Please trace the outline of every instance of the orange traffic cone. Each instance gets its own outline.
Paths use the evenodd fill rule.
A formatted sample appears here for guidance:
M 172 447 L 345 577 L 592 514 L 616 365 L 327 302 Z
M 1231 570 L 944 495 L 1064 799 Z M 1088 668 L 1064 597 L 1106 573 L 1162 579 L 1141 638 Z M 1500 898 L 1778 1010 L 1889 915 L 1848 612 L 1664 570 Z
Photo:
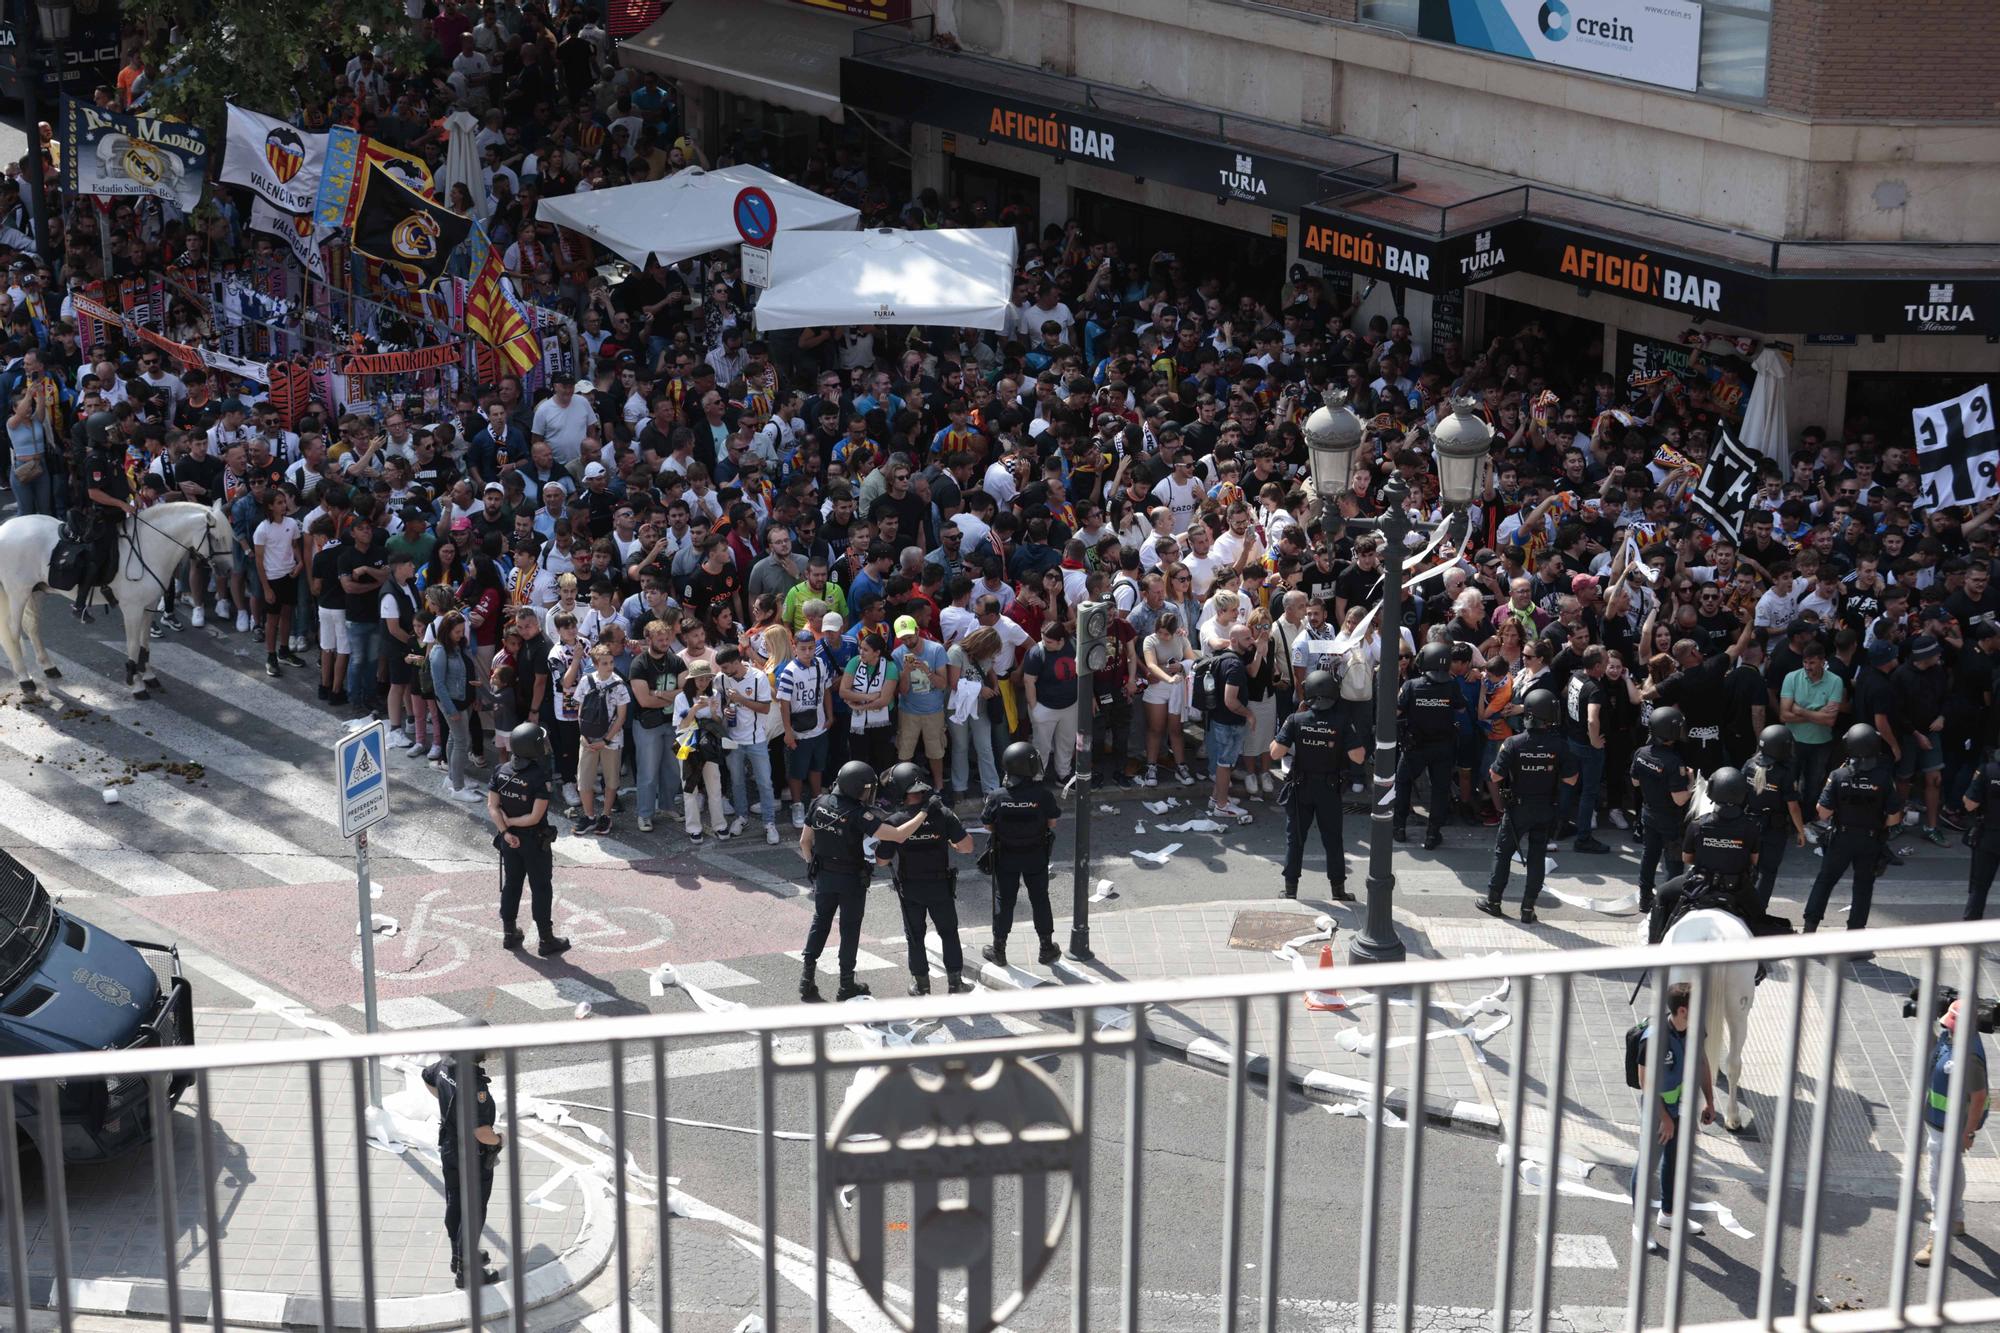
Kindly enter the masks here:
M 1345 1011 L 1348 1006 L 1339 990 L 1311 990 L 1304 993 L 1304 1003 L 1308 1011 L 1319 1012 Z M 1334 966 L 1331 943 L 1322 945 L 1318 966 L 1323 970 L 1329 970 Z

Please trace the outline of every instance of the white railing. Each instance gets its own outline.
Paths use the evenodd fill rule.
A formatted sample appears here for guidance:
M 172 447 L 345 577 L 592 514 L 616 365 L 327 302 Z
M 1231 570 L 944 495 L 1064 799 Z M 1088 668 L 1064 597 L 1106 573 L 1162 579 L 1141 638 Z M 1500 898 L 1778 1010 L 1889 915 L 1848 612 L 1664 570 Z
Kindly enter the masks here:
M 208 1281 L 198 1322 L 223 1329 L 226 1235 L 219 1226 L 210 1151 L 215 1071 L 300 1066 L 314 1124 L 313 1197 L 297 1200 L 317 1217 L 321 1320 L 335 1325 L 327 1199 L 334 1174 L 318 1130 L 334 1115 L 352 1116 L 357 1143 L 368 1136 L 367 1062 L 444 1051 L 467 1073 L 472 1049 L 487 1051 L 506 1139 L 514 1143 L 520 1055 L 546 1047 L 602 1055 L 610 1094 L 612 1253 L 620 1315 L 629 1312 L 634 1270 L 650 1258 L 658 1304 L 642 1313 L 672 1330 L 674 1278 L 668 1226 L 653 1227 L 651 1256 L 637 1254 L 626 1194 L 666 1201 L 673 1162 L 667 1107 L 669 1052 L 719 1036 L 751 1037 L 756 1052 L 762 1311 L 768 1333 L 780 1330 L 777 1229 L 780 1194 L 796 1190 L 812 1209 L 813 1328 L 828 1328 L 827 1280 L 859 1285 L 912 1333 L 960 1322 L 974 1330 L 1001 1326 L 1056 1255 L 1067 1254 L 1071 1329 L 1138 1331 L 1146 1254 L 1142 1213 L 1149 1016 L 1159 1010 L 1219 1001 L 1230 1010 L 1218 1262 L 1221 1330 L 1281 1327 L 1279 1283 L 1288 1243 L 1312 1244 L 1313 1232 L 1289 1233 L 1281 1209 L 1290 1089 L 1265 1101 L 1258 1293 L 1242 1291 L 1248 1080 L 1289 1068 L 1289 1024 L 1303 994 L 1338 983 L 1352 1009 L 1373 1005 L 1370 1075 L 1358 1106 L 1366 1121 L 1355 1317 L 1362 1328 L 1409 1327 L 1418 1304 L 1425 1138 L 1440 1131 L 1423 1116 L 1433 1000 L 1458 985 L 1507 980 L 1512 1076 L 1500 1127 L 1507 1163 L 1543 1162 L 1526 1327 L 1548 1326 L 1565 1127 L 1577 1117 L 1566 1081 L 1575 1044 L 1622 1040 L 1622 1033 L 1572 1034 L 1573 992 L 1582 979 L 1686 978 L 1693 982 L 1689 1050 L 1713 1014 L 1727 964 L 1792 961 L 1765 989 L 1765 1013 L 1783 1006 L 1785 1031 L 1769 1168 L 1760 1184 L 1767 1203 L 1756 1311 L 1697 1325 L 1684 1315 L 1687 1197 L 1700 1118 L 1682 1116 L 1675 1229 L 1663 1255 L 1648 1255 L 1650 1189 L 1636 1189 L 1625 1328 L 1866 1330 L 2000 1324 L 2000 1295 L 1978 1290 L 1953 1299 L 1948 1227 L 1919 1293 L 1909 1290 L 1930 1023 L 1913 1019 L 1889 1296 L 1876 1309 L 1814 1310 L 1832 1096 L 1817 1095 L 1799 1116 L 1801 1060 L 1815 1089 L 1830 1089 L 1842 1029 L 1843 957 L 1863 950 L 1912 952 L 1921 969 L 1917 1010 L 1929 1014 L 1941 983 L 1975 997 L 1982 946 L 2000 943 L 2000 922 L 1952 924 L 1696 945 L 1576 950 L 1186 981 L 1066 987 L 843 1005 L 802 1006 L 550 1024 L 23 1057 L 0 1061 L 0 1188 L 13 1327 L 29 1328 L 30 1304 L 47 1304 L 71 1327 L 72 1264 L 61 1151 L 39 1152 L 54 1281 L 30 1288 L 18 1102 L 36 1113 L 37 1148 L 57 1133 L 57 1089 L 66 1081 L 147 1078 L 157 1133 L 146 1151 L 158 1191 L 168 1319 L 183 1319 L 171 1138 L 190 1132 L 168 1109 L 170 1077 L 190 1073 Z M 1121 1193 L 1122 1252 L 1116 1309 L 1096 1309 L 1091 1262 L 1092 1182 L 1089 1127 L 1123 1103 L 1123 1178 L 1101 1184 Z M 1061 1029 L 961 1042 L 853 1044 L 828 1039 L 859 1020 L 892 1034 L 905 1024 L 992 1015 L 1055 1016 Z M 503 1318 L 525 1330 L 519 1175 L 510 1175 L 505 1218 L 491 1224 L 507 1243 L 511 1284 L 464 1293 L 466 1322 Z M 1523 1235 L 1521 1170 L 1502 1173 L 1491 1320 L 1496 1333 L 1517 1327 L 1514 1252 Z M 774 1127 L 778 1086 L 793 1078 L 810 1084 L 814 1149 L 809 1177 L 779 1174 Z M 1384 1201 L 1390 1048 L 1408 1039 L 1400 1207 Z M 357 1152 L 362 1290 L 352 1327 L 376 1327 L 367 1152 Z M 888 1273 L 882 1210 L 888 1191 L 907 1191 L 909 1273 Z M 996 1184 L 1020 1230 L 1018 1276 L 995 1284 Z M 627 1110 L 649 1119 L 653 1181 L 628 1181 Z M 1651 1181 L 1660 1099 L 1644 1096 L 1637 1143 L 1648 1146 L 1637 1179 Z M 1962 1129 L 1966 1060 L 1952 1072 L 1949 1141 Z M 1270 1050 L 1248 1050 L 1253 1006 L 1271 1006 Z M 1825 1038 L 1809 1050 L 1802 1034 L 1811 987 Z M 1664 1263 L 1662 1307 L 1646 1309 L 1648 1263 Z M 1123 1076 L 1122 1098 L 1096 1087 L 1106 1057 Z M 940 1272 L 964 1271 L 963 1296 L 941 1299 Z M 1805 1180 L 1792 1216 L 1789 1166 L 1802 1155 Z M 1666 985 L 1652 985 L 1652 1030 L 1663 1029 Z M 1065 1056 L 1066 1087 L 1031 1062 Z M 1945 1155 L 1942 1194 L 1963 1166 L 1956 1151 Z M 1537 1097 L 1528 1090 L 1531 1054 L 1546 1072 Z M 468 1152 L 454 1165 L 469 1193 L 475 1164 Z M 478 1237 L 466 1231 L 464 1262 L 476 1272 Z M 460 1141 L 470 1143 L 470 1104 L 462 1103 Z M 1649 1075 L 1657 1080 L 1662 1042 L 1653 1041 Z M 846 1101 L 830 1109 L 837 1079 Z

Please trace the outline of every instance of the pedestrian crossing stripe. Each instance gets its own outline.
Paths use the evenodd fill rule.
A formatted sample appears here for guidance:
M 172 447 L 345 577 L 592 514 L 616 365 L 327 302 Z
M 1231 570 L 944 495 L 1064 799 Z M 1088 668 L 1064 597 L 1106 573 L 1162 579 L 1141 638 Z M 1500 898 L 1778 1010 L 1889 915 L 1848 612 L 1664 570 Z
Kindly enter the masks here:
M 371 747 L 364 743 L 356 748 L 346 783 L 350 791 L 377 777 L 381 771 L 380 766 L 372 756 Z

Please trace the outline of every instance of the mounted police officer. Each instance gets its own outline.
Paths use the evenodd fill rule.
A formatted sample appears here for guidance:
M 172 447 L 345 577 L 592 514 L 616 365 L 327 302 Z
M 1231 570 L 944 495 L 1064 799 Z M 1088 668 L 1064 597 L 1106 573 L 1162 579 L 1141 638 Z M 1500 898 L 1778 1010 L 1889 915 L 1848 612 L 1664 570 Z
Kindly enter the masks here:
M 1286 811 L 1286 844 L 1283 897 L 1296 899 L 1306 834 L 1316 820 L 1327 862 L 1331 899 L 1350 902 L 1354 896 L 1346 890 L 1340 781 L 1343 757 L 1356 767 L 1366 758 L 1366 749 L 1343 738 L 1348 729 L 1339 721 L 1340 699 L 1339 678 L 1329 670 L 1315 670 L 1306 675 L 1301 686 L 1301 709 L 1290 714 L 1279 727 L 1268 754 L 1278 762 L 1294 751 L 1290 774 L 1278 796 Z
M 1398 699 L 1398 716 L 1402 725 L 1402 751 L 1397 763 L 1393 831 L 1396 842 L 1407 842 L 1407 824 L 1418 774 L 1429 774 L 1429 795 L 1424 846 L 1427 851 L 1443 844 L 1442 829 L 1449 819 L 1451 783 L 1457 731 L 1457 712 L 1464 707 L 1464 694 L 1451 676 L 1449 646 L 1433 642 L 1423 647 L 1417 661 L 1422 675 L 1403 684 Z
M 108 584 L 117 572 L 117 543 L 127 517 L 136 512 L 122 446 L 117 437 L 116 418 L 110 411 L 91 415 L 83 429 L 84 448 L 75 461 L 71 525 L 77 539 L 90 545 L 90 566 L 77 585 L 73 613 L 87 624 L 92 618 L 87 607 L 93 590 Z M 115 605 L 107 587 L 106 602 Z
M 1502 742 L 1490 774 L 1496 804 L 1502 809 L 1486 896 L 1474 904 L 1479 911 L 1498 918 L 1504 916 L 1502 900 L 1515 854 L 1525 840 L 1526 878 L 1520 914 L 1523 923 L 1537 922 L 1535 907 L 1545 876 L 1548 845 L 1558 818 L 1560 788 L 1578 782 L 1577 762 L 1557 732 L 1561 705 L 1553 692 L 1539 688 L 1529 693 L 1524 702 L 1528 730 Z
M 982 950 L 985 959 L 1006 967 L 1006 941 L 1011 929 L 1020 890 L 1026 883 L 1034 926 L 1040 941 L 1038 962 L 1047 966 L 1062 955 L 1054 940 L 1054 923 L 1048 888 L 1048 864 L 1054 829 L 1061 813 L 1054 791 L 1041 780 L 1042 760 L 1031 743 L 1023 741 L 1008 745 L 1002 756 L 1004 788 L 988 796 L 981 815 L 990 835 L 993 884 L 993 942 Z
M 445 1207 L 444 1223 L 451 1250 L 451 1268 L 457 1288 L 466 1287 L 460 1229 L 466 1224 L 464 1204 L 472 1202 L 471 1217 L 475 1245 L 484 1228 L 497 1162 L 504 1146 L 496 1127 L 496 1110 L 487 1073 L 483 1067 L 484 1051 L 473 1051 L 468 1058 L 473 1070 L 476 1101 L 473 1110 L 472 1149 L 477 1155 L 473 1170 L 476 1199 L 469 1201 L 461 1197 L 459 1056 L 448 1055 L 423 1069 L 421 1079 L 438 1102 L 440 1118 L 438 1134 Z M 499 1274 L 487 1266 L 488 1254 L 482 1248 L 477 1254 L 482 1285 L 498 1282 Z M 488 1026 L 483 1019 L 474 1019 L 467 1026 L 482 1029 Z
M 877 846 L 878 861 L 893 865 L 893 883 L 900 900 L 912 976 L 911 996 L 932 993 L 925 940 L 927 919 L 937 927 L 949 993 L 964 993 L 973 989 L 962 980 L 962 956 L 955 899 L 957 871 L 950 863 L 950 852 L 971 853 L 973 840 L 955 814 L 935 794 L 917 764 L 906 762 L 895 764 L 881 780 L 880 791 L 889 817 L 918 806 L 928 813 L 924 824 L 899 845 Z
M 1970 816 L 1965 840 L 1972 849 L 1965 920 L 1983 920 L 1989 892 L 2000 866 L 2000 755 L 1995 755 L 1980 767 L 1963 799 L 1963 806 Z
M 1757 749 L 1744 774 L 1750 788 L 1749 810 L 1761 827 L 1755 891 L 1747 905 L 1757 919 L 1767 916 L 1777 876 L 1792 842 L 1805 846 L 1804 819 L 1797 786 L 1793 737 L 1788 726 L 1773 723 L 1760 733 Z M 1760 922 L 1753 918 L 1750 923 L 1755 930 Z
M 1824 859 L 1806 902 L 1804 931 L 1811 934 L 1819 927 L 1834 886 L 1851 866 L 1854 873 L 1849 929 L 1866 928 L 1880 851 L 1888 831 L 1901 823 L 1903 812 L 1890 768 L 1881 762 L 1882 744 L 1875 727 L 1863 722 L 1849 726 L 1842 742 L 1848 760 L 1832 773 L 1816 802 L 1819 818 L 1832 821 L 1833 831 L 1824 843 Z
M 553 925 L 552 849 L 554 834 L 547 816 L 555 781 L 545 731 L 534 722 L 522 722 L 509 733 L 509 761 L 498 768 L 489 783 L 486 810 L 496 830 L 494 845 L 500 851 L 502 878 L 500 914 L 503 925 L 503 948 L 518 950 L 526 940 L 517 923 L 524 880 L 531 892 L 531 915 L 538 933 L 538 953 L 543 957 L 557 956 L 570 948 L 570 940 L 555 935 Z
M 1672 866 L 1670 849 L 1680 845 L 1685 809 L 1691 795 L 1690 769 L 1677 751 L 1684 735 L 1684 717 L 1676 706 L 1655 707 L 1649 721 L 1650 742 L 1635 751 L 1629 773 L 1640 794 L 1642 815 L 1642 848 L 1638 884 L 1640 910 L 1650 912 L 1653 906 L 1657 871 L 1663 863 Z
M 837 773 L 833 789 L 813 800 L 800 841 L 801 855 L 807 860 L 815 895 L 814 913 L 804 950 L 800 995 L 802 1002 L 815 1003 L 823 1000 L 816 983 L 816 970 L 837 916 L 840 930 L 838 953 L 840 982 L 836 998 L 842 1001 L 869 994 L 869 987 L 856 981 L 854 975 L 873 863 L 864 845 L 866 841 L 901 843 L 925 825 L 928 812 L 920 808 L 908 822 L 892 826 L 871 805 L 878 780 L 874 769 L 865 762 L 849 761 Z
M 1727 766 L 1717 769 L 1707 780 L 1711 808 L 1688 824 L 1681 840 L 1681 859 L 1688 869 L 1661 887 L 1649 924 L 1649 939 L 1657 943 L 1674 920 L 1692 910 L 1721 909 L 1746 920 L 1762 832 L 1759 817 L 1750 810 L 1751 785 L 1740 770 Z

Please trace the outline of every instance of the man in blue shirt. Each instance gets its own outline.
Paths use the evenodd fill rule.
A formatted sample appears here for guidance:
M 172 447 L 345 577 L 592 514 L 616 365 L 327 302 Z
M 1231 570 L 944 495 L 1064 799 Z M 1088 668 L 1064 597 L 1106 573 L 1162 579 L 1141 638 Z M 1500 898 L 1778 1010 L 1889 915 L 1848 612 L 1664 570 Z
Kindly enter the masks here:
M 1672 985 L 1667 992 L 1668 1025 L 1662 1035 L 1665 1044 L 1661 1054 L 1660 1085 L 1651 1093 L 1659 1098 L 1658 1152 L 1660 1157 L 1658 1174 L 1659 1205 L 1655 1223 L 1664 1234 L 1672 1232 L 1678 1150 L 1675 1140 L 1678 1132 L 1687 1052 L 1687 1032 L 1690 1016 L 1691 985 L 1684 982 Z M 1702 1125 L 1714 1123 L 1714 1092 L 1711 1072 L 1705 1059 L 1700 1061 L 1699 1081 L 1703 1097 Z M 1686 1220 L 1689 1235 L 1703 1234 L 1705 1228 L 1692 1217 Z M 1649 1252 L 1657 1248 L 1657 1242 L 1647 1240 Z
M 932 773 L 933 790 L 945 791 L 944 766 L 946 751 L 945 713 L 951 688 L 947 651 L 942 644 L 923 636 L 915 616 L 903 615 L 893 625 L 899 645 L 892 654 L 898 671 L 898 759 L 903 762 L 912 761 L 920 738 Z
M 1954 1172 L 1947 1206 L 1941 1207 L 1938 1195 L 1945 1156 L 1950 1108 L 1950 1082 L 1959 1041 L 1956 1029 L 1961 1019 L 1963 1001 L 1954 999 L 1939 1018 L 1937 1036 L 1931 1055 L 1924 1113 L 1926 1146 L 1930 1177 L 1931 1230 L 1912 1262 L 1921 1267 L 1931 1266 L 1934 1247 L 1947 1223 L 1955 1237 L 1965 1234 L 1964 1210 L 1965 1154 L 1970 1151 L 1976 1134 L 1984 1123 L 1988 1102 L 1988 1077 L 1984 1051 L 1975 1026 L 1967 1043 L 1973 1062 L 1964 1075 L 1965 1105 L 1957 1149 L 1961 1155 Z

